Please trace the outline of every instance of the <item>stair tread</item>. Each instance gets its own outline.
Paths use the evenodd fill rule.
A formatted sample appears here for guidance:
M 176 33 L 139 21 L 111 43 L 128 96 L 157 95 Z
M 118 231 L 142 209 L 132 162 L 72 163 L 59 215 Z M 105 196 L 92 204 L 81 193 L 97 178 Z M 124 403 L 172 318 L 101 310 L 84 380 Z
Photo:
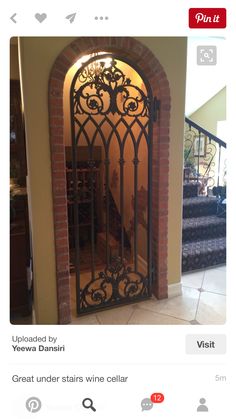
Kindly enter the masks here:
M 219 238 L 209 239 L 205 240 L 201 240 L 190 242 L 184 243 L 182 247 L 182 253 L 183 257 L 187 257 L 187 256 L 192 254 L 195 255 L 199 254 L 206 253 L 218 250 L 224 250 L 226 247 L 226 237 L 221 237 Z
M 198 196 L 198 192 L 199 184 L 195 182 L 194 183 L 190 183 L 188 182 L 183 184 L 183 198 L 197 197 Z
M 206 204 L 213 203 L 217 202 L 217 198 L 216 197 L 198 196 L 197 197 L 185 198 L 183 200 L 183 204 L 184 206 L 193 205 Z
M 184 198 L 183 201 L 183 219 L 190 218 L 202 217 L 205 216 L 216 215 L 217 209 L 217 198 L 215 197 L 197 196 L 199 197 Z
M 222 225 L 226 224 L 226 222 L 225 218 L 221 218 L 215 215 L 211 215 L 207 216 L 198 217 L 188 218 L 184 218 L 183 221 L 183 229 L 193 228 L 197 228 L 207 226 L 218 225 Z

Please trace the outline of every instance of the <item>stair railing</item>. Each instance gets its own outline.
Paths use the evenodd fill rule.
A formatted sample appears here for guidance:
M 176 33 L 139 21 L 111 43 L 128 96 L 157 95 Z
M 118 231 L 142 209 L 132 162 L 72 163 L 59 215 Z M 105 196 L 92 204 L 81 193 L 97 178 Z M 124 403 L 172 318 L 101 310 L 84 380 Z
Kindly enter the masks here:
M 184 181 L 187 182 L 193 181 L 194 182 L 198 182 L 200 186 L 200 193 L 204 193 L 204 191 L 211 189 L 215 186 L 224 186 L 226 183 L 226 143 L 222 140 L 211 133 L 185 116 L 184 148 Z

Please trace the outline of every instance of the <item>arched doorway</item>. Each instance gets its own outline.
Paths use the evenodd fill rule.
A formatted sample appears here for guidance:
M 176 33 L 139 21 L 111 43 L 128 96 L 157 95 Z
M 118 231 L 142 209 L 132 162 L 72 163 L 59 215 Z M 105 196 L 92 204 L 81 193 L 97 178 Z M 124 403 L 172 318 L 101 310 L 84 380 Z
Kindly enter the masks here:
M 139 214 L 137 208 L 137 203 L 144 198 L 148 203 L 145 214 L 147 237 L 147 267 L 149 271 L 148 278 L 152 278 L 148 285 L 144 285 L 145 293 L 139 293 L 139 298 L 150 295 L 151 291 L 158 298 L 165 298 L 167 294 L 167 245 L 168 211 L 169 132 L 170 100 L 169 84 L 164 71 L 158 60 L 147 47 L 132 38 L 100 38 L 92 37 L 90 38 L 79 38 L 68 46 L 59 56 L 52 69 L 49 86 L 49 101 L 52 179 L 54 210 L 55 241 L 58 294 L 58 303 L 59 323 L 70 323 L 70 279 L 69 269 L 70 263 L 68 225 L 66 174 L 66 159 L 64 147 L 63 92 L 65 78 L 69 69 L 77 60 L 85 55 L 97 53 L 103 51 L 134 69 L 143 81 L 143 94 L 150 99 L 152 118 L 148 118 L 149 122 L 143 131 L 143 137 L 152 135 L 152 152 L 146 152 L 150 159 L 147 166 L 149 171 L 147 188 L 142 188 L 136 200 L 136 225 L 145 213 Z M 122 257 L 122 240 L 125 245 L 125 232 L 121 227 L 118 253 L 118 257 Z M 132 257 L 131 268 L 135 267 L 134 233 L 130 245 Z M 123 128 L 128 131 L 127 138 L 133 144 L 134 154 L 135 149 L 130 126 L 126 123 Z M 105 149 L 100 126 L 96 121 L 97 137 Z M 121 152 L 119 136 L 114 133 L 114 121 L 110 126 L 116 139 L 114 143 Z M 122 161 L 122 156 L 119 160 L 119 178 L 126 164 Z M 74 167 L 74 186 L 77 181 L 75 173 L 77 169 L 75 155 L 72 172 Z M 111 250 L 107 251 L 107 242 L 105 238 L 105 259 Z M 120 194 L 119 206 L 125 205 Z M 102 297 L 99 292 L 95 297 L 102 301 Z M 128 246 L 123 245 L 123 254 L 125 253 Z M 97 105 L 93 101 L 91 105 L 95 110 Z M 135 171 L 135 164 L 132 160 L 133 174 Z M 91 232 L 90 237 L 90 247 L 93 241 Z M 135 209 L 135 193 L 132 204 Z M 132 293 L 135 294 L 133 286 L 131 286 Z M 93 161 L 90 154 L 88 161 Z M 156 109 L 160 102 L 160 110 Z M 86 138 L 82 140 L 86 146 Z M 105 227 L 105 237 L 107 237 L 107 231 Z M 85 130 L 81 128 L 85 137 Z M 121 226 L 125 223 L 121 219 Z M 126 119 L 122 115 L 123 122 Z M 90 176 L 90 181 L 94 177 Z M 108 227 L 108 236 L 110 231 Z
M 69 225 L 70 257 L 76 276 L 76 290 L 77 314 L 82 314 L 122 304 L 127 304 L 149 298 L 152 294 L 151 204 L 152 166 L 152 129 L 154 114 L 154 99 L 148 82 L 137 67 L 115 54 L 99 52 L 82 64 L 76 72 L 71 82 L 70 92 L 71 148 L 67 147 L 66 157 L 67 169 L 67 186 Z M 69 155 L 71 150 L 71 160 Z

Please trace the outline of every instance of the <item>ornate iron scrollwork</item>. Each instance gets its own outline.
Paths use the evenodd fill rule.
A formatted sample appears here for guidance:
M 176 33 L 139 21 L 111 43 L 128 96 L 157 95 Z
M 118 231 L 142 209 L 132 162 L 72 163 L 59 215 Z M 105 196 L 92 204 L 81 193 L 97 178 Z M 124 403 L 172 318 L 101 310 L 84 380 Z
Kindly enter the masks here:
M 87 168 L 90 173 L 89 181 L 87 185 L 91 227 L 89 231 L 90 237 L 91 270 L 84 275 L 80 273 L 79 264 L 82 260 L 82 252 L 79 245 L 80 231 L 80 220 L 75 235 L 76 258 L 77 304 L 78 315 L 108 307 L 140 300 L 147 298 L 151 295 L 151 262 L 150 215 L 142 227 L 146 230 L 147 238 L 144 251 L 145 262 L 140 256 L 138 247 L 139 239 L 140 210 L 141 200 L 138 195 L 140 157 L 139 150 L 142 146 L 147 152 L 146 157 L 141 159 L 148 165 L 151 146 L 151 136 L 153 119 L 150 115 L 154 113 L 154 107 L 150 89 L 142 81 L 141 75 L 136 78 L 136 85 L 122 70 L 130 66 L 109 54 L 94 57 L 77 72 L 73 79 L 70 99 L 72 127 L 74 198 L 77 194 L 76 182 L 77 176 L 77 158 L 78 148 L 81 144 L 86 144 L 89 156 L 87 163 Z M 96 191 L 93 187 L 94 147 L 99 144 L 103 149 L 103 188 L 101 188 L 104 200 L 104 213 L 98 229 L 94 222 Z M 130 180 L 125 177 L 128 155 L 133 163 L 130 167 L 133 173 L 133 203 L 132 207 L 134 215 L 132 235 L 133 250 L 127 234 L 124 217 L 124 199 L 125 183 Z M 119 215 L 112 219 L 112 202 L 115 202 L 111 194 L 110 185 L 111 150 L 113 140 L 116 145 L 116 151 L 112 158 L 116 160 L 119 167 L 117 171 L 117 196 L 118 202 L 114 206 Z M 80 203 L 78 199 L 74 199 L 74 219 L 78 219 L 79 207 Z M 98 233 L 105 236 L 102 240 L 102 252 L 99 251 Z M 145 195 L 147 209 L 150 208 L 151 194 Z M 151 170 L 147 168 L 148 180 L 144 181 L 150 185 L 151 179 Z M 111 250 L 110 237 L 114 248 Z M 130 67 L 128 75 L 132 74 Z M 130 149 L 130 155 L 125 154 Z
M 215 186 L 219 186 L 224 185 L 226 181 L 225 176 L 226 172 L 225 161 L 225 155 L 226 143 L 222 140 L 197 124 L 193 121 L 186 117 L 185 120 L 184 149 L 184 180 L 198 181 L 199 185 L 199 193 L 207 193 L 207 188 L 212 188 Z
M 124 302 L 140 298 L 141 297 L 148 297 L 148 279 L 139 272 L 134 272 L 131 267 L 127 266 L 127 262 L 119 257 L 113 257 L 110 265 L 105 268 L 103 272 L 99 272 L 98 277 L 90 281 L 84 288 L 80 290 L 80 299 L 81 309 L 88 309 L 91 307 L 111 305 L 120 301 Z
M 107 67 L 103 61 L 99 61 L 99 69 L 97 60 L 95 62 L 94 67 L 86 67 L 82 69 L 78 76 L 78 80 L 83 84 L 77 89 L 74 89 L 74 114 L 103 115 L 107 114 L 110 112 L 113 114 L 118 113 L 119 115 L 138 116 L 149 116 L 149 100 L 147 96 L 138 86 L 132 84 L 131 79 L 126 77 L 122 71 L 118 68 L 116 60 L 112 59 L 110 65 Z
M 202 182 L 206 181 L 205 182 L 205 187 L 213 187 L 216 182 L 216 178 L 217 174 L 215 170 L 217 149 L 217 144 L 213 141 L 211 141 L 209 137 L 205 136 L 201 137 L 201 133 L 188 124 L 186 124 L 185 132 L 184 137 L 185 163 L 185 168 L 189 168 L 190 174 L 190 178 L 198 180 L 200 177 Z M 200 150 L 200 146 L 199 142 L 201 138 L 204 143 L 204 151 Z M 197 143 L 199 146 L 195 147 Z

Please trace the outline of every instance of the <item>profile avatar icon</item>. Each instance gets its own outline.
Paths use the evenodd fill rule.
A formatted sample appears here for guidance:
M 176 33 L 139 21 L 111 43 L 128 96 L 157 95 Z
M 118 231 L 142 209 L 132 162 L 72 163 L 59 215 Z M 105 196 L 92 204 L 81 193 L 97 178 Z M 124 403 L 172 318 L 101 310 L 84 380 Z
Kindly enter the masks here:
M 206 403 L 206 399 L 205 398 L 201 398 L 199 401 L 200 404 L 197 409 L 197 412 L 208 412 L 208 407 L 204 404 Z

